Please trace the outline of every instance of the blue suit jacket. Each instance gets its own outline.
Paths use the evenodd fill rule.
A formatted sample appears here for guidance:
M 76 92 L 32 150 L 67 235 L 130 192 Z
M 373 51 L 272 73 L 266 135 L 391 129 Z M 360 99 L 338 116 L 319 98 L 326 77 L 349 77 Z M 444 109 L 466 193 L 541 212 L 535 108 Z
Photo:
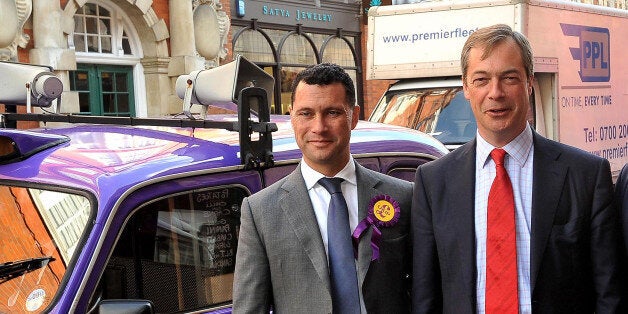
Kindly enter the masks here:
M 533 313 L 616 313 L 620 304 L 619 257 L 620 238 L 617 211 L 613 201 L 612 181 L 608 161 L 563 144 L 548 140 L 534 133 L 534 148 L 531 244 L 531 284 Z M 476 141 L 474 140 L 457 149 L 447 156 L 419 167 L 417 171 L 413 196 L 411 227 L 413 238 L 413 313 L 476 313 L 476 250 L 474 224 L 475 170 Z

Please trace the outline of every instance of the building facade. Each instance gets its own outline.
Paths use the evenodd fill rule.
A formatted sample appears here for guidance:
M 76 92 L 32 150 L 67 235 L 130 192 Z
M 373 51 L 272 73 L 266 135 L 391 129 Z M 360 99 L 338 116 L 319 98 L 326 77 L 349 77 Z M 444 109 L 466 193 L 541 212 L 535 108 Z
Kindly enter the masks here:
M 178 77 L 196 70 L 207 69 L 232 61 L 234 55 L 240 54 L 260 67 L 275 78 L 275 89 L 270 101 L 271 113 L 286 114 L 290 103 L 290 85 L 297 72 L 309 65 L 325 62 L 337 63 L 346 69 L 355 81 L 358 104 L 363 107 L 361 118 L 367 118 L 378 100 L 392 81 L 368 81 L 364 78 L 366 39 L 366 13 L 371 5 L 403 4 L 395 0 L 330 0 L 326 1 L 280 0 L 71 0 L 49 1 L 23 0 L 0 0 L 0 60 L 49 66 L 62 81 L 65 88 L 57 111 L 63 113 L 72 113 L 119 116 L 156 117 L 182 113 L 182 101 L 175 93 L 175 82 Z M 583 2 L 626 9 L 628 0 L 582 0 Z
M 287 113 L 290 100 L 290 83 L 295 74 L 306 66 L 323 62 L 334 62 L 342 65 L 355 80 L 358 99 L 362 105 L 360 3 L 339 1 L 268 1 L 246 0 L 235 1 L 203 0 L 66 0 L 58 1 L 0 0 L 0 53 L 0 60 L 50 66 L 63 83 L 64 87 L 58 112 L 118 116 L 156 117 L 180 113 L 182 101 L 175 93 L 175 82 L 180 75 L 230 62 L 235 54 L 240 54 L 261 67 L 275 78 L 275 91 L 270 101 L 272 113 Z

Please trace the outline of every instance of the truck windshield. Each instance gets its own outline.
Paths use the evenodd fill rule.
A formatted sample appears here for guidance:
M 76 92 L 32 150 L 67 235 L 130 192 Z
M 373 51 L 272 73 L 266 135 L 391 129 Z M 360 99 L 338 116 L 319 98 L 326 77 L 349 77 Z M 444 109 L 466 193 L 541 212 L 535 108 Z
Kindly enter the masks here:
M 465 98 L 461 87 L 450 87 L 446 88 L 416 89 L 390 91 L 380 100 L 370 117 L 369 121 L 381 122 L 420 130 L 433 136 L 451 149 L 467 142 L 475 136 L 477 126 L 469 104 Z
M 0 254 L 0 313 L 24 313 L 41 312 L 48 306 L 59 288 L 69 262 L 77 248 L 80 239 L 88 223 L 90 214 L 90 203 L 86 197 L 62 192 L 5 185 L 0 185 L 0 221 L 4 227 L 0 229 L 0 242 L 2 246 Z

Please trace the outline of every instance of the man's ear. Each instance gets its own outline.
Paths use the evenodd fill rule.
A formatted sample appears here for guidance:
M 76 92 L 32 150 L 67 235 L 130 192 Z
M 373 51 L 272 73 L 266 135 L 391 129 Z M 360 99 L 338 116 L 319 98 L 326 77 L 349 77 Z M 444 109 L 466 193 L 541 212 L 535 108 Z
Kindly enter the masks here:
M 468 89 L 468 85 L 467 84 L 463 82 L 463 91 L 465 99 L 468 100 L 470 99 L 470 95 L 467 93 L 469 93 Z
M 356 105 L 355 105 L 352 110 L 352 122 L 351 129 L 354 129 L 357 125 L 359 119 L 359 115 L 361 108 L 360 106 Z

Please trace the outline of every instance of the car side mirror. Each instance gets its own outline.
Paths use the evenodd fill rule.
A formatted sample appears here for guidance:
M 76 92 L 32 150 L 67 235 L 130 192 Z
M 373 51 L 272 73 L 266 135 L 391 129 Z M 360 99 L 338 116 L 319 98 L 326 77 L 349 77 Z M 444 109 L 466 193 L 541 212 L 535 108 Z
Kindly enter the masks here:
M 103 300 L 97 305 L 96 309 L 92 314 L 154 314 L 154 306 L 152 302 L 148 300 L 124 299 L 111 299 L 107 300 Z

